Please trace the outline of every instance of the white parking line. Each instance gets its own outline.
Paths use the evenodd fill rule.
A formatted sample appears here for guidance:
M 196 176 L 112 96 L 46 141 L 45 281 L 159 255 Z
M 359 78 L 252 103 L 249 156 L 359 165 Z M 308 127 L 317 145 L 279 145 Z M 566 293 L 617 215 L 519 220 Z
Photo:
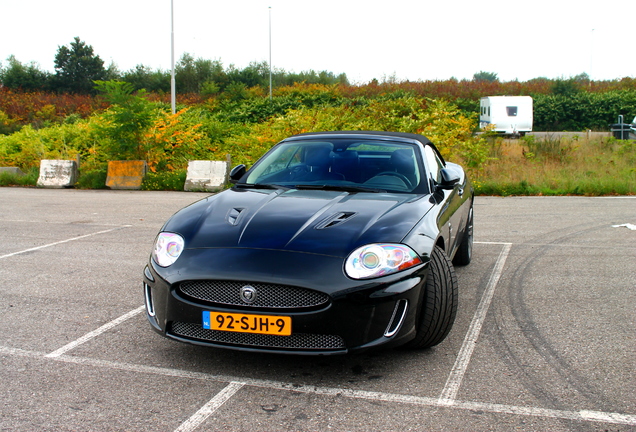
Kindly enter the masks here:
M 17 219 L 2 219 L 0 222 L 5 223 L 15 223 L 36 224 L 40 225 L 46 223 L 46 225 L 63 225 L 84 226 L 105 226 L 122 227 L 121 224 L 112 223 L 108 223 L 93 221 L 71 221 L 73 222 L 65 221 L 45 221 L 39 220 Z
M 239 382 L 230 382 L 230 384 L 221 391 L 191 417 L 177 428 L 174 432 L 190 432 L 194 430 L 229 399 L 240 389 L 245 385 L 245 383 Z
M 455 400 L 451 406 L 443 402 L 438 398 L 406 395 L 329 387 L 318 387 L 311 385 L 300 385 L 275 381 L 254 379 L 210 374 L 199 372 L 102 360 L 84 357 L 62 355 L 48 360 L 81 365 L 140 373 L 200 380 L 226 382 L 231 383 L 213 399 L 218 403 L 227 395 L 228 400 L 236 391 L 244 386 L 249 386 L 276 390 L 328 396 L 335 396 L 384 402 L 433 407 L 474 411 L 482 411 L 490 413 L 571 420 L 585 422 L 616 424 L 636 426 L 636 414 L 628 414 L 583 410 L 560 410 L 480 402 L 462 401 Z M 0 354 L 32 358 L 47 358 L 44 353 L 0 346 Z
M 78 339 L 62 347 L 57 350 L 46 355 L 46 357 L 52 358 L 57 357 L 96 337 L 127 320 L 140 313 L 144 310 L 145 306 L 143 305 L 102 326 L 97 329 L 90 332 Z
M 504 266 L 512 245 L 511 243 L 505 243 L 495 265 L 489 281 L 474 316 L 455 363 L 448 378 L 444 388 L 439 398 L 439 405 L 451 405 L 454 403 L 478 339 L 490 305 L 494 294 L 495 289 L 503 271 Z
M 585 410 L 558 410 L 479 402 L 461 401 L 456 398 L 494 294 L 495 289 L 500 279 L 512 244 L 500 242 L 474 242 L 481 244 L 502 245 L 503 247 L 493 269 L 490 279 L 476 311 L 453 369 L 439 398 L 327 387 L 318 387 L 311 385 L 300 385 L 282 382 L 218 375 L 167 368 L 116 362 L 76 356 L 63 355 L 78 346 L 98 336 L 142 312 L 145 306 L 135 309 L 49 354 L 38 352 L 0 346 L 0 354 L 34 358 L 44 358 L 65 363 L 150 374 L 230 383 L 179 427 L 175 432 L 192 432 L 199 426 L 244 386 L 248 386 L 329 396 L 338 396 L 350 398 L 442 408 L 481 411 L 493 413 L 590 422 L 636 426 L 636 415 Z M 112 231 L 108 230 L 90 235 Z M 64 241 L 42 247 L 66 242 Z
M 76 237 L 44 245 L 4 255 L 0 255 L 0 259 L 8 258 L 14 256 L 46 248 L 78 240 L 97 235 L 107 233 L 129 227 L 133 225 L 125 225 L 123 226 L 119 226 L 115 228 L 110 229 L 97 232 Z
M 497 245 L 507 245 L 512 243 L 506 242 L 492 242 L 478 241 L 473 242 L 476 244 Z

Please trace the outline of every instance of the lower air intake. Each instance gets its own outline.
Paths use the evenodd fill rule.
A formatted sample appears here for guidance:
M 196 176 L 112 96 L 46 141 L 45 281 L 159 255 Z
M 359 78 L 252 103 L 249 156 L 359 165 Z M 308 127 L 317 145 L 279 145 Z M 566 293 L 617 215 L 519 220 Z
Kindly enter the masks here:
M 298 334 L 294 334 L 290 336 L 283 336 L 229 332 L 205 329 L 200 324 L 189 323 L 173 322 L 171 333 L 177 336 L 195 340 L 217 343 L 258 348 L 264 348 L 296 350 L 334 350 L 345 349 L 344 341 L 340 336 L 334 335 Z

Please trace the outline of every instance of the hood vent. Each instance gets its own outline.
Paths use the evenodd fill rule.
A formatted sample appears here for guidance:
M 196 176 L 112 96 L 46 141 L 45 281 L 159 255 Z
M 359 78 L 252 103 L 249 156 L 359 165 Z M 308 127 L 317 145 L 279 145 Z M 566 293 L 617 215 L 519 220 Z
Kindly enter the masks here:
M 232 208 L 228 213 L 226 217 L 227 222 L 232 226 L 236 226 L 238 223 L 241 213 L 246 209 L 240 208 Z
M 341 224 L 345 222 L 351 218 L 357 213 L 354 212 L 341 212 L 329 217 L 325 220 L 316 226 L 316 229 L 324 229 L 333 227 Z

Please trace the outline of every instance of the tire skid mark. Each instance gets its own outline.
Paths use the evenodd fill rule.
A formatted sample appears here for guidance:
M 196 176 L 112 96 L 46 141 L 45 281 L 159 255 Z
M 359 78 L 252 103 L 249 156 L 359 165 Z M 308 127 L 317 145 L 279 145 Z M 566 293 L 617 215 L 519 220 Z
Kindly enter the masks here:
M 596 224 L 591 228 L 587 224 L 572 228 L 588 227 L 556 238 L 550 243 L 544 244 L 522 261 L 512 275 L 508 290 L 508 305 L 518 332 L 529 344 L 532 348 L 559 377 L 581 397 L 603 409 L 613 405 L 610 401 L 569 363 L 550 342 L 537 324 L 525 299 L 525 292 L 521 287 L 525 286 L 525 281 L 533 272 L 533 263 L 546 254 L 560 243 L 569 238 L 583 235 L 604 228 Z M 495 344 L 500 351 L 501 357 L 523 382 L 523 386 L 541 401 L 557 409 L 567 409 L 561 398 L 550 390 L 536 384 L 542 382 L 532 368 L 527 367 L 525 360 L 527 356 L 510 341 L 505 329 L 511 325 L 506 323 L 501 311 L 495 311 L 495 332 L 497 336 Z

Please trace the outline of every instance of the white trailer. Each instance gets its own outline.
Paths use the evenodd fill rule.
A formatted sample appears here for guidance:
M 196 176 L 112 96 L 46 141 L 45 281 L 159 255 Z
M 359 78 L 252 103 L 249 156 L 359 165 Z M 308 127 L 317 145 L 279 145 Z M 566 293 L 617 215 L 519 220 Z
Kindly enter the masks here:
M 533 99 L 529 96 L 489 96 L 480 99 L 480 129 L 490 128 L 490 130 L 508 135 L 523 135 L 527 132 L 531 132 L 533 124 Z

